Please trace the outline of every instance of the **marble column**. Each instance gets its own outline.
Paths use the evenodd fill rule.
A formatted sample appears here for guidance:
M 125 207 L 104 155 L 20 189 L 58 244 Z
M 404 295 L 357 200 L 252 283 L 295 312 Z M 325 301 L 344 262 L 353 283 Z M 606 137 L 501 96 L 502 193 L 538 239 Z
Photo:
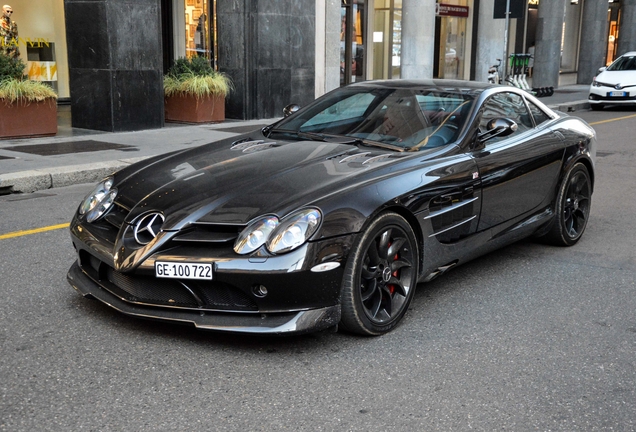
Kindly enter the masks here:
M 536 35 L 536 43 L 533 76 L 533 87 L 558 87 L 560 67 L 562 30 L 565 16 L 565 4 L 564 0 L 552 0 L 539 2 Z
M 504 48 L 504 43 L 505 19 L 493 19 L 494 9 L 494 0 L 486 1 L 481 0 L 479 4 L 477 44 L 475 55 L 475 81 L 488 82 L 488 70 L 490 66 L 496 64 L 498 59 L 503 58 Z M 503 60 L 499 72 L 503 79 L 505 61 Z
M 418 79 L 433 78 L 435 35 L 435 0 L 403 0 L 402 7 L 402 27 L 401 50 L 401 79 Z
M 219 58 L 219 70 L 227 74 L 232 78 L 235 88 L 226 101 L 226 114 L 228 118 L 248 119 L 280 117 L 285 106 L 293 102 L 303 106 L 314 100 L 315 90 L 316 51 L 315 36 L 316 6 L 315 0 L 282 1 L 278 0 L 236 0 L 217 3 L 217 19 Z
M 619 29 L 618 46 L 617 55 L 621 55 L 630 51 L 636 51 L 636 0 L 621 0 L 620 4 L 621 12 L 621 20 Z
M 164 118 L 163 99 L 163 74 L 161 21 L 159 0 L 96 0 L 90 1 L 64 0 L 70 83 L 72 127 L 109 131 L 128 131 L 163 127 Z
M 596 74 L 599 68 L 605 65 L 605 57 L 607 49 L 608 26 L 607 19 L 607 13 L 608 5 L 607 0 L 584 0 L 579 53 L 577 84 L 590 84 L 593 78 Z

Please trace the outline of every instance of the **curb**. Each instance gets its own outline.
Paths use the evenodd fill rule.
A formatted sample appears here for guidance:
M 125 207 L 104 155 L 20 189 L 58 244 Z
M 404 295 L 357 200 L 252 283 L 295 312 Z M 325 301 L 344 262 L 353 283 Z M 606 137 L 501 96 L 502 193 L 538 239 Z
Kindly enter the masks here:
M 578 100 L 580 101 L 564 102 L 566 103 L 554 104 L 548 105 L 548 107 L 554 110 L 560 111 L 565 113 L 574 112 L 578 110 L 590 110 L 590 103 L 586 100 Z
M 62 167 L 23 171 L 4 174 L 0 174 L 0 195 L 14 193 L 30 193 L 36 191 L 85 183 L 95 183 L 112 173 L 129 165 L 147 158 L 148 157 L 140 157 L 136 158 L 118 160 L 88 164 L 64 166 Z

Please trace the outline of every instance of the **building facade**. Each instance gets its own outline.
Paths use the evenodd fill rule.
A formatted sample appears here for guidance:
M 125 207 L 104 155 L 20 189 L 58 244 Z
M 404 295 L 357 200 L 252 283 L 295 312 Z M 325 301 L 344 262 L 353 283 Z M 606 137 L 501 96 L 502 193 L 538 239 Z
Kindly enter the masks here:
M 372 79 L 396 79 L 439 78 L 486 81 L 488 67 L 509 54 L 534 52 L 533 80 L 536 87 L 590 82 L 597 70 L 624 52 L 636 49 L 636 0 L 511 0 L 507 20 L 504 0 L 89 0 L 11 0 L 19 32 L 18 44 L 31 78 L 47 82 L 58 92 L 61 103 L 70 102 L 74 127 L 112 131 L 134 130 L 163 127 L 163 76 L 176 57 L 203 56 L 233 80 L 235 89 L 225 102 L 228 118 L 247 119 L 279 117 L 284 106 L 292 102 L 304 105 L 323 94 L 342 85 Z

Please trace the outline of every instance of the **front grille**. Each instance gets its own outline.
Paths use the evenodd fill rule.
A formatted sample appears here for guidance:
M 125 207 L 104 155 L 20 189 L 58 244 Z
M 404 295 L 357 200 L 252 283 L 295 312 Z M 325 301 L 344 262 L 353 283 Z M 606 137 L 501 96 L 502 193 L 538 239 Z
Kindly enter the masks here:
M 89 227 L 92 234 L 106 241 L 111 244 L 115 244 L 117 237 L 124 222 L 125 218 L 128 214 L 129 210 L 116 203 L 108 210 L 105 216 L 87 225 Z
M 604 101 L 636 101 L 636 96 L 611 97 L 609 96 L 600 96 L 595 94 L 591 94 L 589 98 L 593 100 Z
M 232 225 L 203 223 L 193 223 L 175 235 L 172 239 L 173 242 L 182 243 L 187 243 L 193 246 L 199 245 L 214 246 L 223 246 L 232 245 L 244 227 L 243 225 Z
M 118 288 L 126 293 L 126 297 L 129 301 L 146 303 L 187 307 L 200 307 L 195 297 L 176 281 L 159 279 L 151 277 L 145 277 L 131 276 L 118 272 L 109 267 L 106 272 L 106 279 Z
M 107 268 L 106 279 L 115 287 L 126 294 L 122 296 L 122 292 L 116 293 L 130 301 L 143 304 L 190 308 L 195 308 L 204 310 L 245 311 L 257 311 L 258 307 L 253 300 L 240 290 L 227 284 L 214 281 L 203 281 L 160 279 L 151 276 L 129 275 L 118 272 L 111 268 Z
M 104 218 L 104 220 L 115 227 L 119 229 L 124 223 L 124 221 L 129 212 L 129 210 L 116 202 L 115 203 Z

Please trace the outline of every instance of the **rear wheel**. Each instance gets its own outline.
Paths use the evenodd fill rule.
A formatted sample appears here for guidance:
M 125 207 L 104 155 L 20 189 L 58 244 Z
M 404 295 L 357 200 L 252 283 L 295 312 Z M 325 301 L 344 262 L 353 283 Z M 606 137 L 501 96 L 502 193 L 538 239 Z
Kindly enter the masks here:
M 376 218 L 358 239 L 352 249 L 345 270 L 341 292 L 341 305 L 342 309 L 341 326 L 344 330 L 365 335 L 381 335 L 395 327 L 405 314 L 413 296 L 417 280 L 418 256 L 417 242 L 414 233 L 407 221 L 397 213 L 387 212 Z
M 570 246 L 575 244 L 580 238 L 585 230 L 590 211 L 591 203 L 591 195 L 592 191 L 589 173 L 585 165 L 581 163 L 578 163 L 573 166 L 565 177 L 559 189 L 556 205 L 556 213 L 554 222 L 552 228 L 545 237 L 546 241 L 552 244 L 563 246 Z

